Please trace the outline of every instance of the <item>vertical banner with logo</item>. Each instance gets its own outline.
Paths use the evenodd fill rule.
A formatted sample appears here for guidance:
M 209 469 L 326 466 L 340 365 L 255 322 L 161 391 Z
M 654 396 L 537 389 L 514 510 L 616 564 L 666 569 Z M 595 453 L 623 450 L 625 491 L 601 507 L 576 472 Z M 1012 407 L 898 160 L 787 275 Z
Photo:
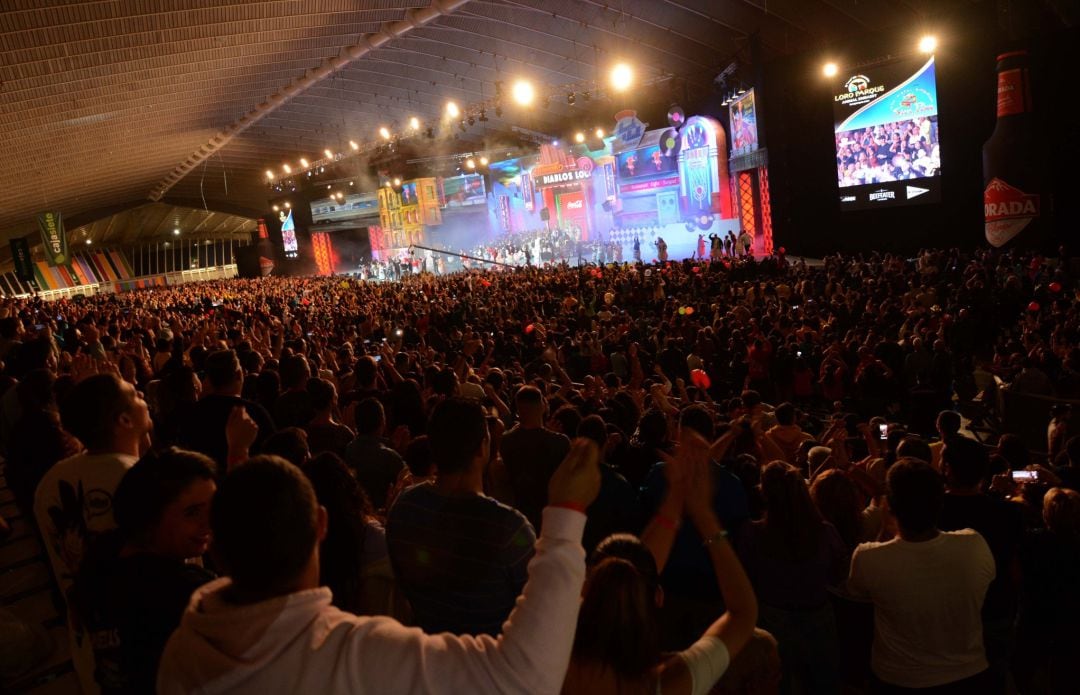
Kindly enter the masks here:
M 29 244 L 26 238 L 14 238 L 10 240 L 10 248 L 13 261 L 15 274 L 18 279 L 23 282 L 28 282 L 34 279 L 34 273 Z
M 37 218 L 47 259 L 52 266 L 64 265 L 69 262 L 68 247 L 61 212 L 43 212 L 38 214 Z

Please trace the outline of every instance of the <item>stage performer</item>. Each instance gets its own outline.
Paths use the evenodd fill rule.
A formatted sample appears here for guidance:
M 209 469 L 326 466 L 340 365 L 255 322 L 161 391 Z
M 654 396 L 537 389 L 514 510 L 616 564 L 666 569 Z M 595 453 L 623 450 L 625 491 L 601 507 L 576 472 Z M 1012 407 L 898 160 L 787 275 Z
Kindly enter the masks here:
M 719 260 L 723 254 L 723 239 L 714 232 L 709 235 L 710 245 L 710 261 L 714 262 Z
M 667 262 L 668 258 L 667 242 L 661 237 L 657 237 L 655 244 L 657 251 L 657 257 L 660 262 L 663 263 Z
M 699 234 L 698 238 L 697 247 L 697 253 L 696 258 L 700 260 L 704 259 L 705 255 L 705 244 L 704 235 Z
M 635 262 L 641 262 L 641 257 L 640 240 L 638 236 L 635 236 L 633 242 L 633 258 Z

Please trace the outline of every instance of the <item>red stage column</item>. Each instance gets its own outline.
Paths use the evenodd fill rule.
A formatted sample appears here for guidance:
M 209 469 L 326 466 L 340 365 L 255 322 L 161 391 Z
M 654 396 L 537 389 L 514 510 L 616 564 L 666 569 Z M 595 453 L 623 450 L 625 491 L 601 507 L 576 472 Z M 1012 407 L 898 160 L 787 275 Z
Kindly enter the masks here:
M 771 203 L 767 167 L 763 166 L 758 169 L 758 182 L 760 194 L 761 225 L 763 240 L 763 249 L 766 254 L 772 254 L 774 245 L 773 242 L 773 232 L 771 212 Z
M 754 189 L 753 178 L 749 171 L 742 171 L 737 173 L 738 189 L 738 202 L 740 223 L 742 231 L 749 233 L 756 242 L 757 232 L 754 210 Z

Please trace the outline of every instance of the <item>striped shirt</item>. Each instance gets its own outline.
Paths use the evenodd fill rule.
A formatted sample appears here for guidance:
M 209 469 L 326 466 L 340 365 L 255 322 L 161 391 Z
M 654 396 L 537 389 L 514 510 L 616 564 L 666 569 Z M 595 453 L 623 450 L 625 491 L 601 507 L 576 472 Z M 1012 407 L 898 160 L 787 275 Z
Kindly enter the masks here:
M 535 534 L 532 526 L 520 512 L 484 495 L 452 496 L 440 494 L 429 481 L 413 487 L 401 494 L 389 512 L 387 526 L 387 542 L 394 573 L 413 610 L 415 624 L 428 633 L 482 634 L 499 635 L 527 579 L 527 564 L 534 554 Z

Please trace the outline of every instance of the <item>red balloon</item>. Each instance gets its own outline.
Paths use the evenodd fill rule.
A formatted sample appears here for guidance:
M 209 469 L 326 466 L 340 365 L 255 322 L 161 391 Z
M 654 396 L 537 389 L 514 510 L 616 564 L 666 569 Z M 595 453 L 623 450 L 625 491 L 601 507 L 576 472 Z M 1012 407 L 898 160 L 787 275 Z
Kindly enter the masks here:
M 1029 303 L 1027 308 L 1029 312 L 1034 313 L 1039 312 L 1041 308 L 1038 302 L 1033 301 Z
M 526 334 L 531 334 L 535 329 L 535 325 L 531 323 L 526 326 L 524 330 Z
M 779 249 L 779 253 L 780 255 L 784 255 L 786 254 L 786 250 L 785 247 L 781 246 Z
M 1049 287 L 1050 291 L 1054 293 L 1059 293 L 1062 289 L 1062 285 L 1058 282 L 1050 282 Z
M 700 266 L 694 266 L 693 268 L 693 272 L 695 273 L 699 273 L 702 271 L 701 270 Z
M 701 369 L 693 369 L 690 373 L 692 383 L 699 388 L 704 389 L 708 389 L 711 385 L 711 381 L 707 373 Z

